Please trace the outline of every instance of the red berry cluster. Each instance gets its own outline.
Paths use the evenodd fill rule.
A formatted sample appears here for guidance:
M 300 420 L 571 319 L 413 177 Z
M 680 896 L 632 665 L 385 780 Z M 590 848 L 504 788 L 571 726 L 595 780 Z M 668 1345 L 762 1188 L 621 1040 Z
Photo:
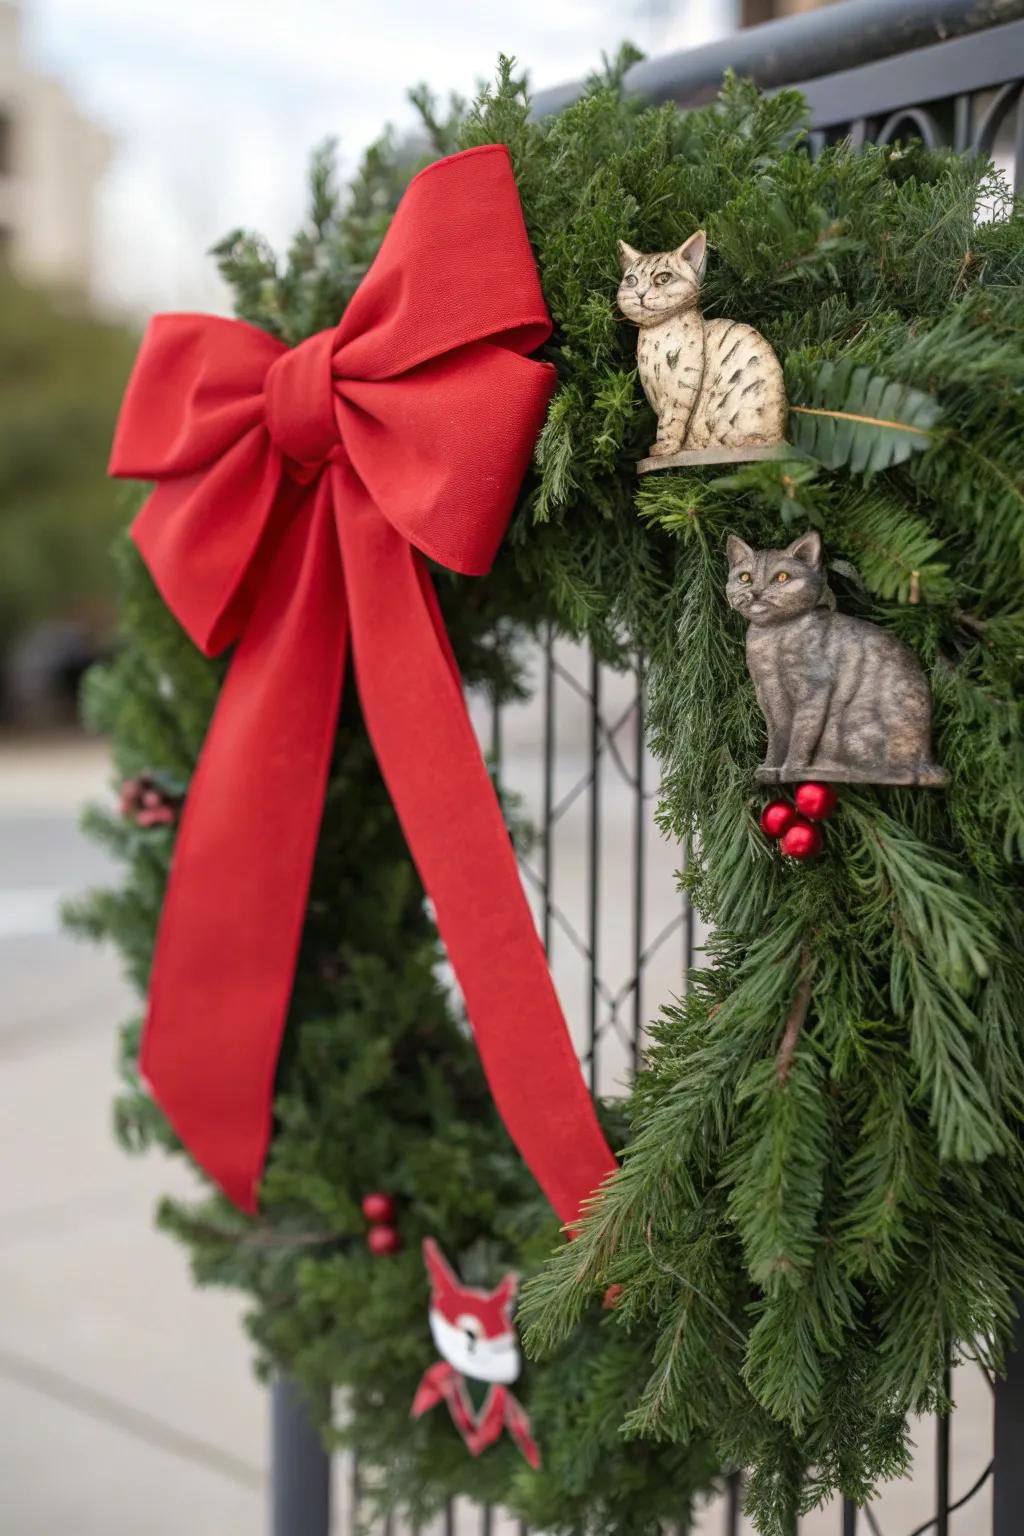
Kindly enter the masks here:
M 120 813 L 125 818 L 133 821 L 141 828 L 175 824 L 180 813 L 181 797 L 171 793 L 154 778 L 147 775 L 126 779 L 122 784 L 120 794 Z
M 384 1192 L 371 1192 L 363 1198 L 361 1205 L 362 1212 L 371 1225 L 367 1237 L 367 1244 L 371 1253 L 377 1256 L 389 1255 L 398 1252 L 401 1246 L 400 1236 L 394 1224 L 395 1206 L 392 1197 Z
M 809 781 L 798 786 L 795 795 L 795 806 L 784 800 L 771 801 L 763 810 L 760 821 L 762 829 L 768 837 L 779 841 L 782 854 L 795 859 L 807 859 L 821 852 L 823 841 L 821 830 L 817 823 L 831 815 L 838 805 L 838 794 L 832 785 Z

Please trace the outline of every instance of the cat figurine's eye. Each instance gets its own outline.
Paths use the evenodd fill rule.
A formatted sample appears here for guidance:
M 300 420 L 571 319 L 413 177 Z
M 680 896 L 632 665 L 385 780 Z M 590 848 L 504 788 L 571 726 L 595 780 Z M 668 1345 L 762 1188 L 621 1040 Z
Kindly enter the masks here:
M 785 583 L 790 579 L 789 574 L 785 572 L 778 572 L 774 578 L 777 583 Z
M 739 573 L 739 580 L 745 584 L 749 584 L 751 580 L 751 573 L 746 571 Z
M 667 271 L 663 271 L 655 275 L 654 281 L 656 285 L 663 286 L 672 280 L 673 273 Z
M 630 287 L 636 287 L 638 280 L 635 274 L 627 274 L 623 280 L 624 285 Z

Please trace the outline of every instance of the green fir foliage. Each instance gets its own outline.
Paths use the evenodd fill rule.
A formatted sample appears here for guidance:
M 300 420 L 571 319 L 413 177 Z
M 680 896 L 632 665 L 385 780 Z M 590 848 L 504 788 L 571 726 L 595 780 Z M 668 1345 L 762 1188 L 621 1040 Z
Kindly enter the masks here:
M 423 1515 L 457 1492 L 502 1501 L 548 1530 L 641 1533 L 675 1520 L 717 1471 L 746 1467 L 748 1506 L 764 1536 L 788 1536 L 798 1512 L 839 1491 L 857 1501 L 908 1464 L 907 1414 L 943 1406 L 948 1361 L 969 1356 L 999 1368 L 1024 1274 L 1021 1009 L 1024 975 L 1017 858 L 1024 847 L 1024 745 L 1016 700 L 1024 639 L 1024 226 L 988 167 L 919 148 L 805 151 L 801 98 L 729 82 L 718 102 L 687 115 L 621 98 L 622 55 L 560 117 L 536 123 L 511 63 L 468 110 L 419 98 L 435 153 L 497 140 L 509 144 L 555 332 L 544 351 L 561 381 L 500 560 L 486 583 L 436 575 L 447 624 L 465 677 L 503 699 L 523 693 L 519 639 L 545 621 L 624 665 L 639 648 L 649 662 L 651 742 L 662 766 L 661 826 L 688 849 L 686 887 L 715 934 L 706 966 L 663 1012 L 628 1104 L 602 1111 L 625 1158 L 572 1244 L 561 1241 L 497 1121 L 463 1025 L 438 975 L 438 944 L 350 693 L 343 709 L 277 1097 L 277 1124 L 258 1219 L 243 1218 L 217 1195 L 195 1207 L 167 1204 L 163 1223 L 190 1246 L 199 1279 L 243 1288 L 262 1365 L 294 1371 L 316 1402 L 344 1387 L 348 1409 L 330 1433 L 360 1449 L 381 1502 Z M 892 629 L 920 655 L 936 699 L 936 755 L 951 772 L 948 791 L 845 789 L 820 860 L 787 866 L 757 828 L 763 725 L 744 666 L 742 625 L 723 600 L 725 533 L 776 546 L 812 525 L 822 532 L 840 606 Z M 635 334 L 616 313 L 616 240 L 666 250 L 703 225 L 710 235 L 706 311 L 755 324 L 780 352 L 794 404 L 846 416 L 793 415 L 793 458 L 737 469 L 634 475 L 653 425 L 635 374 Z M 534 1361 L 521 1386 L 546 1459 L 533 1475 L 506 1443 L 473 1462 L 441 1412 L 411 1425 L 407 1407 L 431 1352 L 418 1239 L 435 1234 L 469 1280 L 491 1283 L 509 1265 L 532 1277 L 523 1300 Z M 292 342 L 335 321 L 364 272 L 412 166 L 383 139 L 343 198 L 325 153 L 314 161 L 312 219 L 281 262 L 256 237 L 234 234 L 218 251 L 243 316 Z M 124 555 L 125 650 L 88 688 L 91 718 L 115 737 L 118 769 L 188 780 L 224 669 L 199 658 L 168 617 L 135 556 Z M 117 941 L 144 986 L 173 834 L 128 828 L 94 811 L 90 823 L 126 862 L 125 884 L 78 907 L 79 927 Z M 132 1149 L 174 1140 L 135 1079 L 136 1024 L 125 1030 L 119 1131 Z M 359 1198 L 376 1187 L 396 1194 L 405 1250 L 384 1262 L 366 1254 Z

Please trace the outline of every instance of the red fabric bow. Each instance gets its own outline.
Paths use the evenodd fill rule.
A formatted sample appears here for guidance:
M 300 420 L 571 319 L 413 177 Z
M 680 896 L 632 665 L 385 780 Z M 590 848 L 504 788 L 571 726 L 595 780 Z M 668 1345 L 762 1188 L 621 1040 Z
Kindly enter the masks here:
M 515 1142 L 562 1220 L 568 1222 L 614 1164 L 586 1091 L 517 871 L 505 825 L 463 703 L 460 681 L 422 555 L 460 573 L 485 574 L 498 548 L 554 384 L 553 369 L 523 356 L 551 334 L 506 149 L 488 145 L 435 163 L 411 182 L 373 265 L 336 327 L 291 348 L 248 324 L 194 315 L 158 316 L 147 331 L 127 390 L 112 454 L 111 473 L 157 482 L 132 531 L 168 606 L 205 654 L 236 648 L 187 799 L 160 925 L 141 1060 L 142 1074 L 187 1147 L 238 1206 L 252 1212 L 270 1134 L 273 1081 L 303 923 L 350 635 L 356 680 L 367 729 L 460 983 L 494 1099 Z

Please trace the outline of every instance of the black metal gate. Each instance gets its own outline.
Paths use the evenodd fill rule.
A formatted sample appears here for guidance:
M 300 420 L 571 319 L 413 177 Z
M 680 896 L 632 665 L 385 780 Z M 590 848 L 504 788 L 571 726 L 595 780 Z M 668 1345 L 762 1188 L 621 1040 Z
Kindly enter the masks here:
M 659 1001 L 678 991 L 701 948 L 702 935 L 673 881 L 680 854 L 659 839 L 651 822 L 658 778 L 643 746 L 643 658 L 625 673 L 610 672 L 585 652 L 548 636 L 532 658 L 537 690 L 529 704 L 491 710 L 476 700 L 480 735 L 506 787 L 516 794 L 539 833 L 534 852 L 522 859 L 523 872 L 588 1082 L 604 1096 L 623 1089 L 643 1047 L 645 1022 Z M 728 66 L 769 89 L 795 83 L 809 100 L 813 150 L 849 134 L 855 144 L 909 138 L 989 155 L 1015 179 L 1024 166 L 1024 0 L 845 0 L 835 6 L 749 30 L 717 44 L 634 66 L 625 87 L 653 101 L 675 100 L 684 110 L 712 98 Z M 964 1402 L 952 1417 L 921 1425 L 913 1483 L 883 1492 L 877 1503 L 859 1510 L 848 1504 L 804 1521 L 800 1536 L 1020 1536 L 1024 1529 L 1024 1365 L 1015 1363 L 1006 1382 L 992 1384 L 972 1367 L 960 1367 L 950 1393 Z M 273 1536 L 327 1536 L 331 1526 L 331 1467 L 286 1381 L 273 1389 Z M 694 1536 L 739 1536 L 743 1530 L 740 1482 L 735 1478 L 694 1529 Z M 334 1531 L 352 1532 L 359 1515 L 359 1469 L 349 1461 L 335 1468 Z M 490 1510 L 458 1507 L 444 1512 L 441 1536 L 473 1531 L 489 1536 L 500 1517 Z M 578 91 L 571 86 L 539 95 L 535 111 L 555 112 Z M 954 1443 L 968 1445 L 967 1471 L 955 1484 Z

